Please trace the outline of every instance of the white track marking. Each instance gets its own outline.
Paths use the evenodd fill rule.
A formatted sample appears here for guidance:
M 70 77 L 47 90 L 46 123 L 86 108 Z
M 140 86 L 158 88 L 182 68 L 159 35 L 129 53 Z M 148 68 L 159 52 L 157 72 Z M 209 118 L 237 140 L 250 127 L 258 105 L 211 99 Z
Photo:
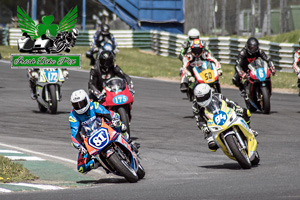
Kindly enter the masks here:
M 38 157 L 32 156 L 4 156 L 7 158 L 11 160 L 19 160 L 34 161 L 44 161 L 46 160 Z
M 48 185 L 37 184 L 23 183 L 9 183 L 9 185 L 22 186 L 26 187 L 30 187 L 46 190 L 52 190 L 65 189 L 63 188 L 58 186 Z
M 0 193 L 8 193 L 13 191 L 7 189 L 1 188 L 0 189 Z

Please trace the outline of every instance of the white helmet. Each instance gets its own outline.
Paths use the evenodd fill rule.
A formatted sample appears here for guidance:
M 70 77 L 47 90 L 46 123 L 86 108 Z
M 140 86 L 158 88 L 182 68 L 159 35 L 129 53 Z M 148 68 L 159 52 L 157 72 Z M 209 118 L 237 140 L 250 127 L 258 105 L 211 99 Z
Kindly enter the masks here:
M 195 28 L 193 28 L 189 30 L 188 35 L 189 40 L 191 41 L 195 39 L 199 39 L 200 37 L 200 32 Z
M 90 100 L 86 92 L 82 89 L 78 90 L 77 90 L 72 93 L 70 100 L 74 109 L 75 109 L 75 112 L 79 114 L 84 114 L 89 108 L 90 104 Z
M 196 99 L 198 105 L 202 107 L 205 107 L 209 105 L 212 100 L 212 92 L 211 88 L 208 84 L 202 83 L 204 84 L 199 84 L 195 87 L 194 91 L 194 95 Z

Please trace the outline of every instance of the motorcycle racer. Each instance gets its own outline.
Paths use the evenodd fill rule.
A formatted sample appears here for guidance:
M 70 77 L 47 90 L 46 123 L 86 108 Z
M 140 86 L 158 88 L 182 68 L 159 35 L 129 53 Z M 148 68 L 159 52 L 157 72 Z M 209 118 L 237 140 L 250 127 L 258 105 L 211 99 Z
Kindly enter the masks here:
M 114 56 L 112 52 L 110 51 L 102 51 L 100 54 L 99 58 L 96 62 L 95 66 L 92 66 L 91 70 L 90 71 L 90 77 L 88 85 L 90 98 L 94 101 L 98 101 L 102 94 L 101 92 L 103 89 L 103 82 L 106 80 L 116 76 L 126 80 L 127 83 L 131 92 L 134 93 L 134 87 L 133 83 L 131 79 L 128 75 L 124 73 L 118 65 L 114 64 Z
M 93 42 L 93 46 L 90 50 L 86 52 L 86 57 L 91 59 L 90 64 L 91 66 L 95 65 L 96 61 L 93 55 L 93 53 L 99 50 L 100 49 L 95 49 L 101 47 L 101 43 L 104 41 L 111 41 L 112 43 L 112 48 L 113 48 L 115 52 L 114 53 L 118 52 L 117 48 L 116 50 L 117 44 L 114 37 L 112 33 L 110 33 L 110 29 L 109 25 L 105 24 L 101 24 L 100 26 L 100 30 L 96 31 L 96 32 L 93 37 L 94 41 Z
M 242 83 L 242 79 L 247 79 L 248 77 L 247 73 L 248 69 L 248 65 L 259 57 L 260 57 L 269 64 L 268 65 L 268 66 L 273 76 L 276 74 L 276 71 L 273 63 L 263 50 L 259 48 L 259 41 L 254 37 L 250 37 L 247 41 L 244 48 L 241 50 L 236 61 L 235 69 L 235 73 L 233 76 L 232 81 L 235 86 L 238 87 L 243 97 L 246 95 L 245 91 L 244 86 Z
M 300 65 L 300 47 L 299 47 L 294 54 L 294 59 L 293 68 L 297 75 L 298 79 L 297 83 L 298 89 L 299 87 L 300 88 L 300 68 L 299 69 Z M 300 97 L 300 89 L 299 90 L 298 96 L 299 95 Z M 299 39 L 299 46 L 300 44 L 300 37 Z
M 207 120 L 208 120 L 204 112 L 206 107 L 214 100 L 220 101 L 224 100 L 227 104 L 227 106 L 235 110 L 236 114 L 244 119 L 249 126 L 250 128 L 250 119 L 251 115 L 249 110 L 240 106 L 235 102 L 231 100 L 230 100 L 223 95 L 219 93 L 212 93 L 211 87 L 207 84 L 203 83 L 202 84 L 198 84 L 194 89 L 194 94 L 195 98 L 192 105 L 193 113 L 195 117 L 198 128 L 203 132 L 204 136 L 208 143 L 208 146 L 211 151 L 215 151 L 219 148 L 218 147 L 213 138 L 211 132 L 208 127 L 207 124 Z M 252 129 L 252 130 L 256 137 L 258 134 L 257 132 Z
M 189 83 L 193 84 L 195 83 L 195 79 L 193 71 L 193 67 L 202 65 L 203 61 L 207 60 L 208 61 L 214 62 L 220 76 L 222 75 L 222 71 L 220 63 L 213 57 L 211 56 L 210 52 L 206 50 L 203 42 L 198 39 L 194 39 L 191 44 L 191 52 L 187 53 L 185 57 L 183 59 L 183 63 L 181 80 L 180 89 L 183 93 L 187 92 L 189 85 Z
M 184 42 L 182 45 L 179 56 L 178 57 L 182 62 L 184 57 L 188 51 L 190 47 L 191 42 L 195 39 L 200 39 L 200 33 L 197 28 L 193 28 L 191 29 L 190 29 L 188 33 L 188 37 Z M 204 42 L 203 42 L 205 50 L 209 52 L 210 54 L 210 51 L 207 46 L 206 46 Z
M 112 111 L 109 111 L 97 102 L 91 102 L 89 98 L 87 93 L 82 89 L 73 92 L 70 99 L 73 107 L 72 111 L 70 112 L 69 121 L 72 134 L 71 136 L 72 144 L 75 148 L 79 150 L 77 170 L 81 173 L 84 173 L 97 168 L 101 165 L 96 159 L 92 159 L 88 153 L 83 141 L 81 133 L 81 128 L 83 124 L 93 123 L 97 117 L 104 118 L 106 122 L 112 126 L 116 131 L 122 133 L 125 139 L 128 139 L 127 128 L 120 120 L 120 115 Z

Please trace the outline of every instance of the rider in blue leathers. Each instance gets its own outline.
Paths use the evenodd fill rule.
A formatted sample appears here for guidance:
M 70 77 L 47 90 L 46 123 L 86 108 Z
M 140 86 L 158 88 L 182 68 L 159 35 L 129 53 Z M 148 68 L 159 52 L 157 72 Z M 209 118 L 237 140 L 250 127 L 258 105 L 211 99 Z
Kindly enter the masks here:
M 83 143 L 83 140 L 80 134 L 81 128 L 83 124 L 93 123 L 97 117 L 104 118 L 104 120 L 114 128 L 117 132 L 121 132 L 126 139 L 129 139 L 126 131 L 126 127 L 120 120 L 119 114 L 112 111 L 109 111 L 97 102 L 91 102 L 86 92 L 82 90 L 77 90 L 72 93 L 71 97 L 71 101 L 73 108 L 70 114 L 69 118 L 70 126 L 72 133 L 71 137 L 72 141 L 72 145 L 79 150 L 77 170 L 82 173 L 85 173 L 100 166 L 100 163 L 96 160 L 91 159 L 91 157 L 88 153 Z

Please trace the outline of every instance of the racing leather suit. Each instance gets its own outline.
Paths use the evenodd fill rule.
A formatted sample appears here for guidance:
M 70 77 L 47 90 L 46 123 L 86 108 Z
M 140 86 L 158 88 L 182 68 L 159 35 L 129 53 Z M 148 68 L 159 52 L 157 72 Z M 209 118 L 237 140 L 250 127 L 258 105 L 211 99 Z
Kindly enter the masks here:
M 244 47 L 239 54 L 237 60 L 236 59 L 235 73 L 232 80 L 233 84 L 239 87 L 239 88 L 241 92 L 244 88 L 244 84 L 243 86 L 241 79 L 243 74 L 248 72 L 248 65 L 255 60 L 260 57 L 261 58 L 268 63 L 268 66 L 270 69 L 275 67 L 273 63 L 263 50 L 259 48 L 257 52 L 250 55 L 247 51 L 245 47 Z
M 88 85 L 89 90 L 89 94 L 90 98 L 94 101 L 98 101 L 96 94 L 99 94 L 103 89 L 103 83 L 107 80 L 113 77 L 117 77 L 116 76 L 126 80 L 127 84 L 128 84 L 130 89 L 133 89 L 133 84 L 131 79 L 128 75 L 123 72 L 119 66 L 115 64 L 112 68 L 111 66 L 108 71 L 104 73 L 100 68 L 100 63 L 97 61 L 96 65 L 91 67 L 90 73 L 90 77 Z
M 80 133 L 82 125 L 84 124 L 93 123 L 96 119 L 97 117 L 104 118 L 107 123 L 111 122 L 113 118 L 114 119 L 116 118 L 120 119 L 119 115 L 113 111 L 109 111 L 97 102 L 90 102 L 90 106 L 88 111 L 84 114 L 79 114 L 73 109 L 70 114 L 69 119 L 70 126 L 72 134 L 71 135 L 72 145 L 77 149 L 81 148 L 80 147 L 80 146 L 84 146 L 83 141 L 83 140 Z M 94 163 L 94 161 L 88 153 L 84 154 L 80 152 L 79 152 L 77 164 L 77 168 L 79 172 L 84 173 L 89 171 L 93 169 Z M 121 123 L 120 126 L 113 126 L 114 129 L 118 132 L 122 132 L 121 129 Z

